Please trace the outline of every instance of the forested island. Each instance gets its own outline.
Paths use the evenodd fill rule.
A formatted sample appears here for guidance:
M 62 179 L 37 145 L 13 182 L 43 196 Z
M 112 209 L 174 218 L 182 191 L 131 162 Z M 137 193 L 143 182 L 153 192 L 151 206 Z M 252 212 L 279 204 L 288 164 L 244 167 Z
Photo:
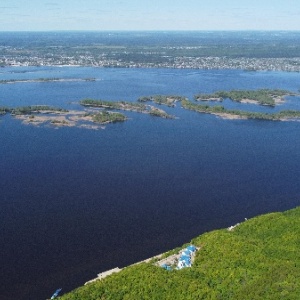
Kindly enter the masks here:
M 12 108 L 6 107 L 0 107 L 0 114 L 4 114 L 9 113 L 13 115 L 27 115 L 35 113 L 54 113 L 69 112 L 66 110 L 58 107 L 54 107 L 46 105 L 33 105 L 31 106 L 24 106 Z
M 80 104 L 87 107 L 97 107 L 109 109 L 114 109 L 118 110 L 131 111 L 142 113 L 149 114 L 153 116 L 156 116 L 169 119 L 173 119 L 174 117 L 163 110 L 153 106 L 144 104 L 131 102 L 123 101 L 117 101 L 117 102 L 101 100 L 89 99 L 84 99 L 80 101 Z
M 179 270 L 167 270 L 155 264 L 155 259 L 128 267 L 103 279 L 97 280 L 60 297 L 61 300 L 124 299 L 219 299 L 238 299 L 242 300 L 269 299 L 281 299 L 298 300 L 300 292 L 300 255 L 299 251 L 300 221 L 300 207 L 284 212 L 272 213 L 256 217 L 234 225 L 226 229 L 217 230 L 200 235 L 191 241 L 198 249 L 192 266 Z M 180 249 L 179 248 L 163 254 L 166 258 Z
M 134 103 L 122 101 L 118 102 L 86 99 L 79 102 L 81 105 L 92 109 L 88 110 L 67 110 L 62 108 L 45 105 L 37 105 L 17 107 L 13 108 L 7 107 L 0 107 L 0 115 L 10 114 L 12 116 L 23 121 L 24 124 L 41 125 L 52 125 L 56 127 L 60 126 L 75 127 L 82 127 L 90 129 L 100 129 L 96 124 L 104 125 L 110 123 L 124 122 L 128 119 L 124 114 L 110 110 L 116 110 L 133 111 L 139 113 L 149 114 L 151 116 L 171 119 L 175 117 L 168 114 L 163 110 L 152 106 L 139 103 Z M 97 108 L 101 108 L 100 112 Z
M 276 89 L 270 90 L 272 89 L 261 89 L 257 90 L 240 90 L 222 91 L 218 91 L 212 94 L 198 94 L 194 96 L 196 101 L 222 101 L 227 98 L 233 101 L 245 103 L 257 103 L 255 104 L 274 106 L 279 103 L 281 103 L 284 101 L 284 97 L 289 96 L 295 95 L 295 94 L 285 90 Z
M 91 116 L 93 121 L 97 123 L 103 124 L 108 123 L 122 122 L 126 120 L 126 116 L 124 114 L 113 112 L 102 111 L 95 114 L 90 114 L 90 116 Z M 89 115 L 89 114 L 87 115 L 88 117 Z
M 71 111 L 57 107 L 55 107 L 44 105 L 35 105 L 31 106 L 28 106 L 12 108 L 6 107 L 0 107 L 0 116 L 8 113 L 17 118 L 21 120 L 26 124 L 30 124 L 37 125 L 48 124 L 56 126 L 83 127 L 92 129 L 96 129 L 99 127 L 91 125 L 91 123 L 102 124 L 121 122 L 125 121 L 127 119 L 125 115 L 120 113 L 107 111 L 106 110 L 100 111 L 89 112 L 81 111 Z M 85 121 L 88 124 L 80 124 Z
M 138 99 L 139 102 L 145 102 L 152 101 L 157 104 L 161 105 L 162 104 L 166 105 L 170 107 L 174 107 L 176 102 L 184 100 L 188 99 L 187 98 L 182 96 L 174 95 L 154 95 L 152 96 L 143 96 L 139 98 Z
M 296 110 L 285 110 L 275 113 L 252 112 L 250 111 L 226 109 L 224 106 L 218 105 L 198 104 L 190 101 L 187 97 L 170 95 L 154 95 L 152 96 L 144 96 L 139 98 L 138 101 L 141 102 L 152 101 L 156 103 L 174 107 L 176 102 L 181 102 L 181 107 L 190 110 L 196 111 L 202 113 L 212 114 L 229 119 L 250 119 L 271 120 L 275 121 L 282 120 L 291 120 L 300 118 L 300 111 Z M 298 94 L 286 90 L 274 89 L 260 89 L 256 90 L 242 90 L 220 91 L 210 94 L 197 94 L 193 97 L 197 101 L 222 101 L 227 98 L 232 101 L 244 103 L 250 103 L 268 106 L 274 106 L 284 102 L 286 96 L 295 96 Z
M 146 102 L 152 102 L 157 105 L 163 105 L 168 106 L 170 110 L 175 107 L 177 102 L 180 103 L 181 108 L 201 113 L 212 114 L 227 119 L 251 119 L 277 121 L 291 121 L 300 119 L 300 110 L 284 110 L 272 113 L 247 111 L 235 109 L 228 109 L 221 105 L 200 104 L 196 102 L 205 101 L 222 101 L 227 98 L 233 101 L 251 103 L 262 105 L 274 106 L 283 102 L 286 96 L 297 96 L 298 94 L 283 90 L 259 89 L 261 90 L 242 90 L 220 91 L 210 94 L 198 94 L 194 96 L 195 102 L 193 102 L 184 96 L 174 95 L 163 95 L 143 96 L 138 98 L 136 102 L 122 101 L 113 101 L 85 98 L 78 103 L 87 109 L 83 110 L 73 110 L 69 111 L 65 109 L 43 105 L 36 105 L 12 108 L 6 107 L 0 107 L 0 115 L 4 115 L 8 113 L 28 124 L 32 124 L 36 125 L 47 124 L 58 126 L 83 127 L 97 129 L 97 126 L 93 126 L 89 123 L 103 124 L 121 122 L 127 120 L 126 116 L 116 111 L 127 111 L 146 114 L 156 117 L 167 119 L 174 119 L 175 117 L 164 110 L 153 105 L 146 104 Z M 79 122 L 86 122 L 90 124 L 82 124 Z
M 284 110 L 277 113 L 272 113 L 252 112 L 240 110 L 233 110 L 227 109 L 219 105 L 213 106 L 197 104 L 193 103 L 188 100 L 185 100 L 181 103 L 183 108 L 194 111 L 202 113 L 213 114 L 224 118 L 231 119 L 248 119 L 269 120 L 276 121 L 291 120 L 295 119 L 300 118 L 300 111 L 296 110 Z

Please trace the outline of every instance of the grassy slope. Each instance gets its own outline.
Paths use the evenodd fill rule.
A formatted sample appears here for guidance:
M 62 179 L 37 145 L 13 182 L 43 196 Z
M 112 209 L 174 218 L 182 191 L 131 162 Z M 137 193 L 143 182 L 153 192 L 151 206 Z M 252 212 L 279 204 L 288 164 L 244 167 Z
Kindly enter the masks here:
M 145 263 L 130 267 L 101 281 L 87 285 L 61 297 L 61 299 L 115 299 L 242 299 L 299 299 L 300 291 L 300 207 L 283 213 L 272 213 L 254 218 L 243 223 L 231 231 L 224 229 L 206 233 L 192 240 L 193 244 L 203 247 L 197 253 L 194 265 L 190 268 L 177 271 L 167 271 L 161 268 Z

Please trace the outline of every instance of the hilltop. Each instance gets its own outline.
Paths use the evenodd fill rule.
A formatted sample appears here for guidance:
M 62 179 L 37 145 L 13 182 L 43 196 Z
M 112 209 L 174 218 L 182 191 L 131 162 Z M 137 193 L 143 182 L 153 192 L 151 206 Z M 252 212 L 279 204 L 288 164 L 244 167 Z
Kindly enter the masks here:
M 284 212 L 272 213 L 256 217 L 226 229 L 217 230 L 198 236 L 191 241 L 198 249 L 192 267 L 169 271 L 154 264 L 155 260 L 127 267 L 120 272 L 86 285 L 59 298 L 63 300 L 130 299 L 250 299 L 299 299 L 300 289 L 300 255 L 299 251 L 300 241 L 300 207 Z M 166 257 L 173 254 L 179 249 L 175 249 L 163 255 Z

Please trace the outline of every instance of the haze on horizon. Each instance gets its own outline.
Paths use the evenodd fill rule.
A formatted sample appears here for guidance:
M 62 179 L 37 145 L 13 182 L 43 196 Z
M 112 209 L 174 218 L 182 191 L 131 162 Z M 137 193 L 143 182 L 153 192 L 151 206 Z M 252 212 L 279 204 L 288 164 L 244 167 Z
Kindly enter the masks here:
M 0 31 L 45 31 L 68 30 L 96 31 L 117 30 L 131 30 L 135 31 L 150 30 L 267 30 L 300 30 L 300 0 L 251 0 L 191 0 L 187 1 L 177 0 L 155 0 L 151 1 L 141 0 L 80 0 L 33 0 L 29 1 L 17 0 L 2 0 L 0 6 Z

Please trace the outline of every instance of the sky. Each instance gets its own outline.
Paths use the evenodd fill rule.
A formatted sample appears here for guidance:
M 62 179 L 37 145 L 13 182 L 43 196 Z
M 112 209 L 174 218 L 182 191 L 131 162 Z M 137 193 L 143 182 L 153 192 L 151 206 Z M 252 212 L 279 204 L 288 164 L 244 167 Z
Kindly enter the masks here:
M 0 0 L 0 31 L 34 31 L 79 30 L 105 31 L 110 30 L 300 30 L 300 0 L 294 0 L 175 0 L 57 0 Z

